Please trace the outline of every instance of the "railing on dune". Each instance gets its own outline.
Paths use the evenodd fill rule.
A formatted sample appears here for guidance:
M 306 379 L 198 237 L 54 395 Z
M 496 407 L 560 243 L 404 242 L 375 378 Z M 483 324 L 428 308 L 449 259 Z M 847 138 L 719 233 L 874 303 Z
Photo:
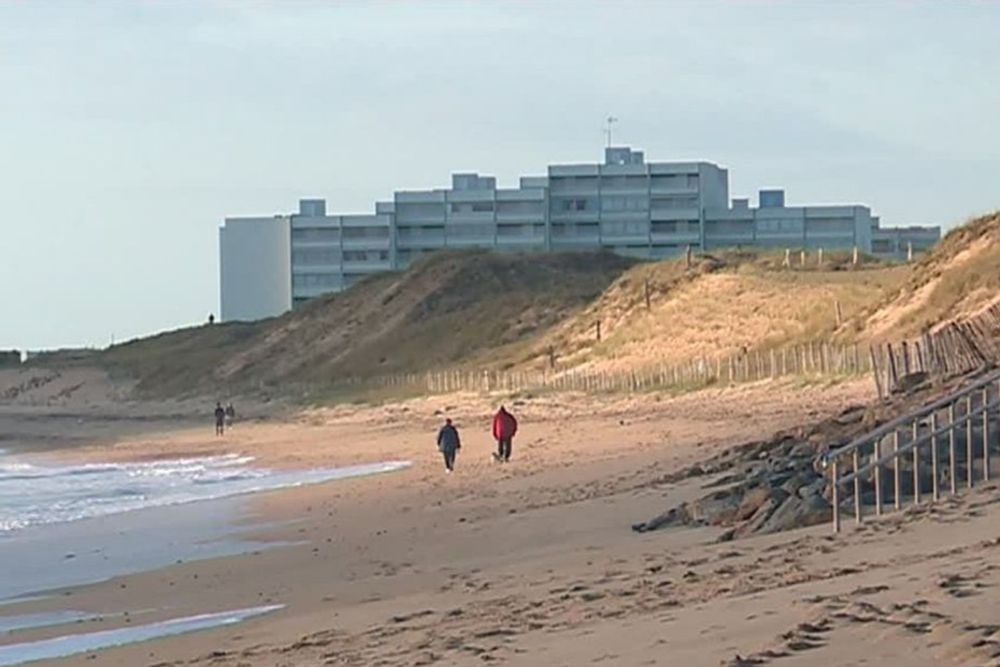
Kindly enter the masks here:
M 868 510 L 881 517 L 888 505 L 898 511 L 905 504 L 919 505 L 927 495 L 935 502 L 940 498 L 943 486 L 948 494 L 955 494 L 962 488 L 973 488 L 977 480 L 988 481 L 991 475 L 991 448 L 1000 449 L 1000 371 L 992 371 L 950 394 L 925 406 L 889 421 L 850 443 L 825 454 L 818 463 L 829 471 L 830 478 L 833 531 L 841 530 L 841 488 L 848 489 L 853 496 L 844 499 L 859 525 Z

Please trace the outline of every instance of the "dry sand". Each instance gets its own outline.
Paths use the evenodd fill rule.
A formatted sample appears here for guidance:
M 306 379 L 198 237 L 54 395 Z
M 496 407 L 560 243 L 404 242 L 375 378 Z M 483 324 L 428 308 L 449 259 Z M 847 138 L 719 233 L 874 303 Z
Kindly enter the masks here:
M 276 466 L 330 465 L 404 458 L 415 462 L 406 472 L 261 495 L 251 520 L 296 519 L 266 537 L 301 543 L 247 555 L 178 565 L 71 591 L 72 607 L 85 610 L 158 609 L 144 621 L 279 602 L 284 610 L 244 624 L 80 656 L 51 664 L 276 666 L 325 665 L 743 665 L 995 665 L 1000 647 L 997 620 L 1000 491 L 993 487 L 866 525 L 833 538 L 827 526 L 722 544 L 712 542 L 719 530 L 686 528 L 636 535 L 628 527 L 700 492 L 701 479 L 675 485 L 660 482 L 665 474 L 731 446 L 820 418 L 871 398 L 867 382 L 824 386 L 767 383 L 751 387 L 706 391 L 677 398 L 649 396 L 602 400 L 580 396 L 532 398 L 512 407 L 522 422 L 511 465 L 492 464 L 487 422 L 493 406 L 479 396 L 450 396 L 376 408 L 352 407 L 311 411 L 291 420 L 238 425 L 221 443 L 207 429 L 187 430 L 59 453 L 102 460 L 224 451 L 246 452 Z M 455 475 L 445 475 L 432 439 L 443 413 L 454 418 L 464 437 Z M 54 629 L 20 633 L 18 640 L 60 634 Z M 65 607 L 66 599 L 34 603 L 36 609 Z M 86 625 L 92 631 L 123 623 L 120 619 Z

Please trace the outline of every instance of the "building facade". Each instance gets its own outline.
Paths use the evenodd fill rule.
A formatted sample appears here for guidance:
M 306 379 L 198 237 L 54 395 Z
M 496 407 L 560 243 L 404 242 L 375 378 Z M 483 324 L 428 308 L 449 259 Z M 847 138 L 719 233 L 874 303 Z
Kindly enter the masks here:
M 392 201 L 376 202 L 374 214 L 328 215 L 325 200 L 302 199 L 297 213 L 269 218 L 227 218 L 220 232 L 223 320 L 246 320 L 275 315 L 321 294 L 343 290 L 369 274 L 405 268 L 421 256 L 445 248 L 483 248 L 511 252 L 536 252 L 603 248 L 634 257 L 656 259 L 683 253 L 688 246 L 704 250 L 742 245 L 772 248 L 854 248 L 870 253 L 881 230 L 868 207 L 862 205 L 786 206 L 783 190 L 760 190 L 757 208 L 746 199 L 729 199 L 728 171 L 710 162 L 647 163 L 642 152 L 626 147 L 608 147 L 602 164 L 551 165 L 544 176 L 522 177 L 517 188 L 497 188 L 496 178 L 472 173 L 453 173 L 451 188 L 395 192 Z
M 941 239 L 941 227 L 914 226 L 883 228 L 878 226 L 876 218 L 876 223 L 873 227 L 871 253 L 876 256 L 889 259 L 904 260 L 913 255 L 927 251 Z

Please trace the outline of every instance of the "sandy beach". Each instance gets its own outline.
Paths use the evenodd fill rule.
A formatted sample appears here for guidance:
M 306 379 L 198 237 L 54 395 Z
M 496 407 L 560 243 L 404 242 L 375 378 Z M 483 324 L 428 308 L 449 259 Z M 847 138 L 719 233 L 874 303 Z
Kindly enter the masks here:
M 237 625 L 80 655 L 51 663 L 70 665 L 293 665 L 536 664 L 695 665 L 810 664 L 987 665 L 997 650 L 991 589 L 1000 536 L 994 521 L 1000 494 L 993 488 L 881 520 L 833 538 L 825 526 L 719 544 L 716 528 L 679 528 L 637 536 L 628 527 L 702 491 L 703 479 L 668 485 L 662 477 L 725 448 L 832 414 L 871 398 L 868 382 L 827 386 L 769 384 L 668 397 L 599 398 L 563 396 L 527 398 L 512 404 L 523 424 L 511 465 L 492 464 L 487 426 L 492 402 L 476 396 L 448 396 L 381 407 L 352 406 L 308 411 L 291 419 L 239 424 L 220 440 L 207 429 L 189 429 L 50 453 L 53 457 L 101 461 L 231 452 L 253 455 L 266 465 L 300 467 L 405 459 L 414 464 L 402 472 L 255 495 L 241 521 L 247 526 L 268 523 L 254 537 L 292 544 L 229 557 L 193 561 L 66 591 L 57 597 L 18 605 L 10 614 L 71 608 L 105 615 L 84 624 L 22 631 L 0 638 L 0 644 L 199 614 L 268 605 L 285 605 L 281 610 Z M 465 436 L 455 475 L 445 475 L 432 441 L 435 428 L 447 413 Z

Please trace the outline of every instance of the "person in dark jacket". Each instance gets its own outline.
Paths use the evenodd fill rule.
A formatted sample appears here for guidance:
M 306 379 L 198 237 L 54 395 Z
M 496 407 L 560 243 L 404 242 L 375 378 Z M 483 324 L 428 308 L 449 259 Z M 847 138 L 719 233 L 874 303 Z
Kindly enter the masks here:
M 225 425 L 225 418 L 226 414 L 224 409 L 221 405 L 221 402 L 218 402 L 214 413 L 215 417 L 215 431 L 217 436 L 223 436 Z
M 453 472 L 457 451 L 461 448 L 460 437 L 457 429 L 449 418 L 438 433 L 437 442 L 439 450 L 443 455 L 447 474 Z
M 512 440 L 517 431 L 518 425 L 516 418 L 501 405 L 499 410 L 494 417 L 492 427 L 492 433 L 494 438 L 498 444 L 498 451 L 494 454 L 494 458 L 500 462 L 507 462 L 510 460 L 512 447 Z

